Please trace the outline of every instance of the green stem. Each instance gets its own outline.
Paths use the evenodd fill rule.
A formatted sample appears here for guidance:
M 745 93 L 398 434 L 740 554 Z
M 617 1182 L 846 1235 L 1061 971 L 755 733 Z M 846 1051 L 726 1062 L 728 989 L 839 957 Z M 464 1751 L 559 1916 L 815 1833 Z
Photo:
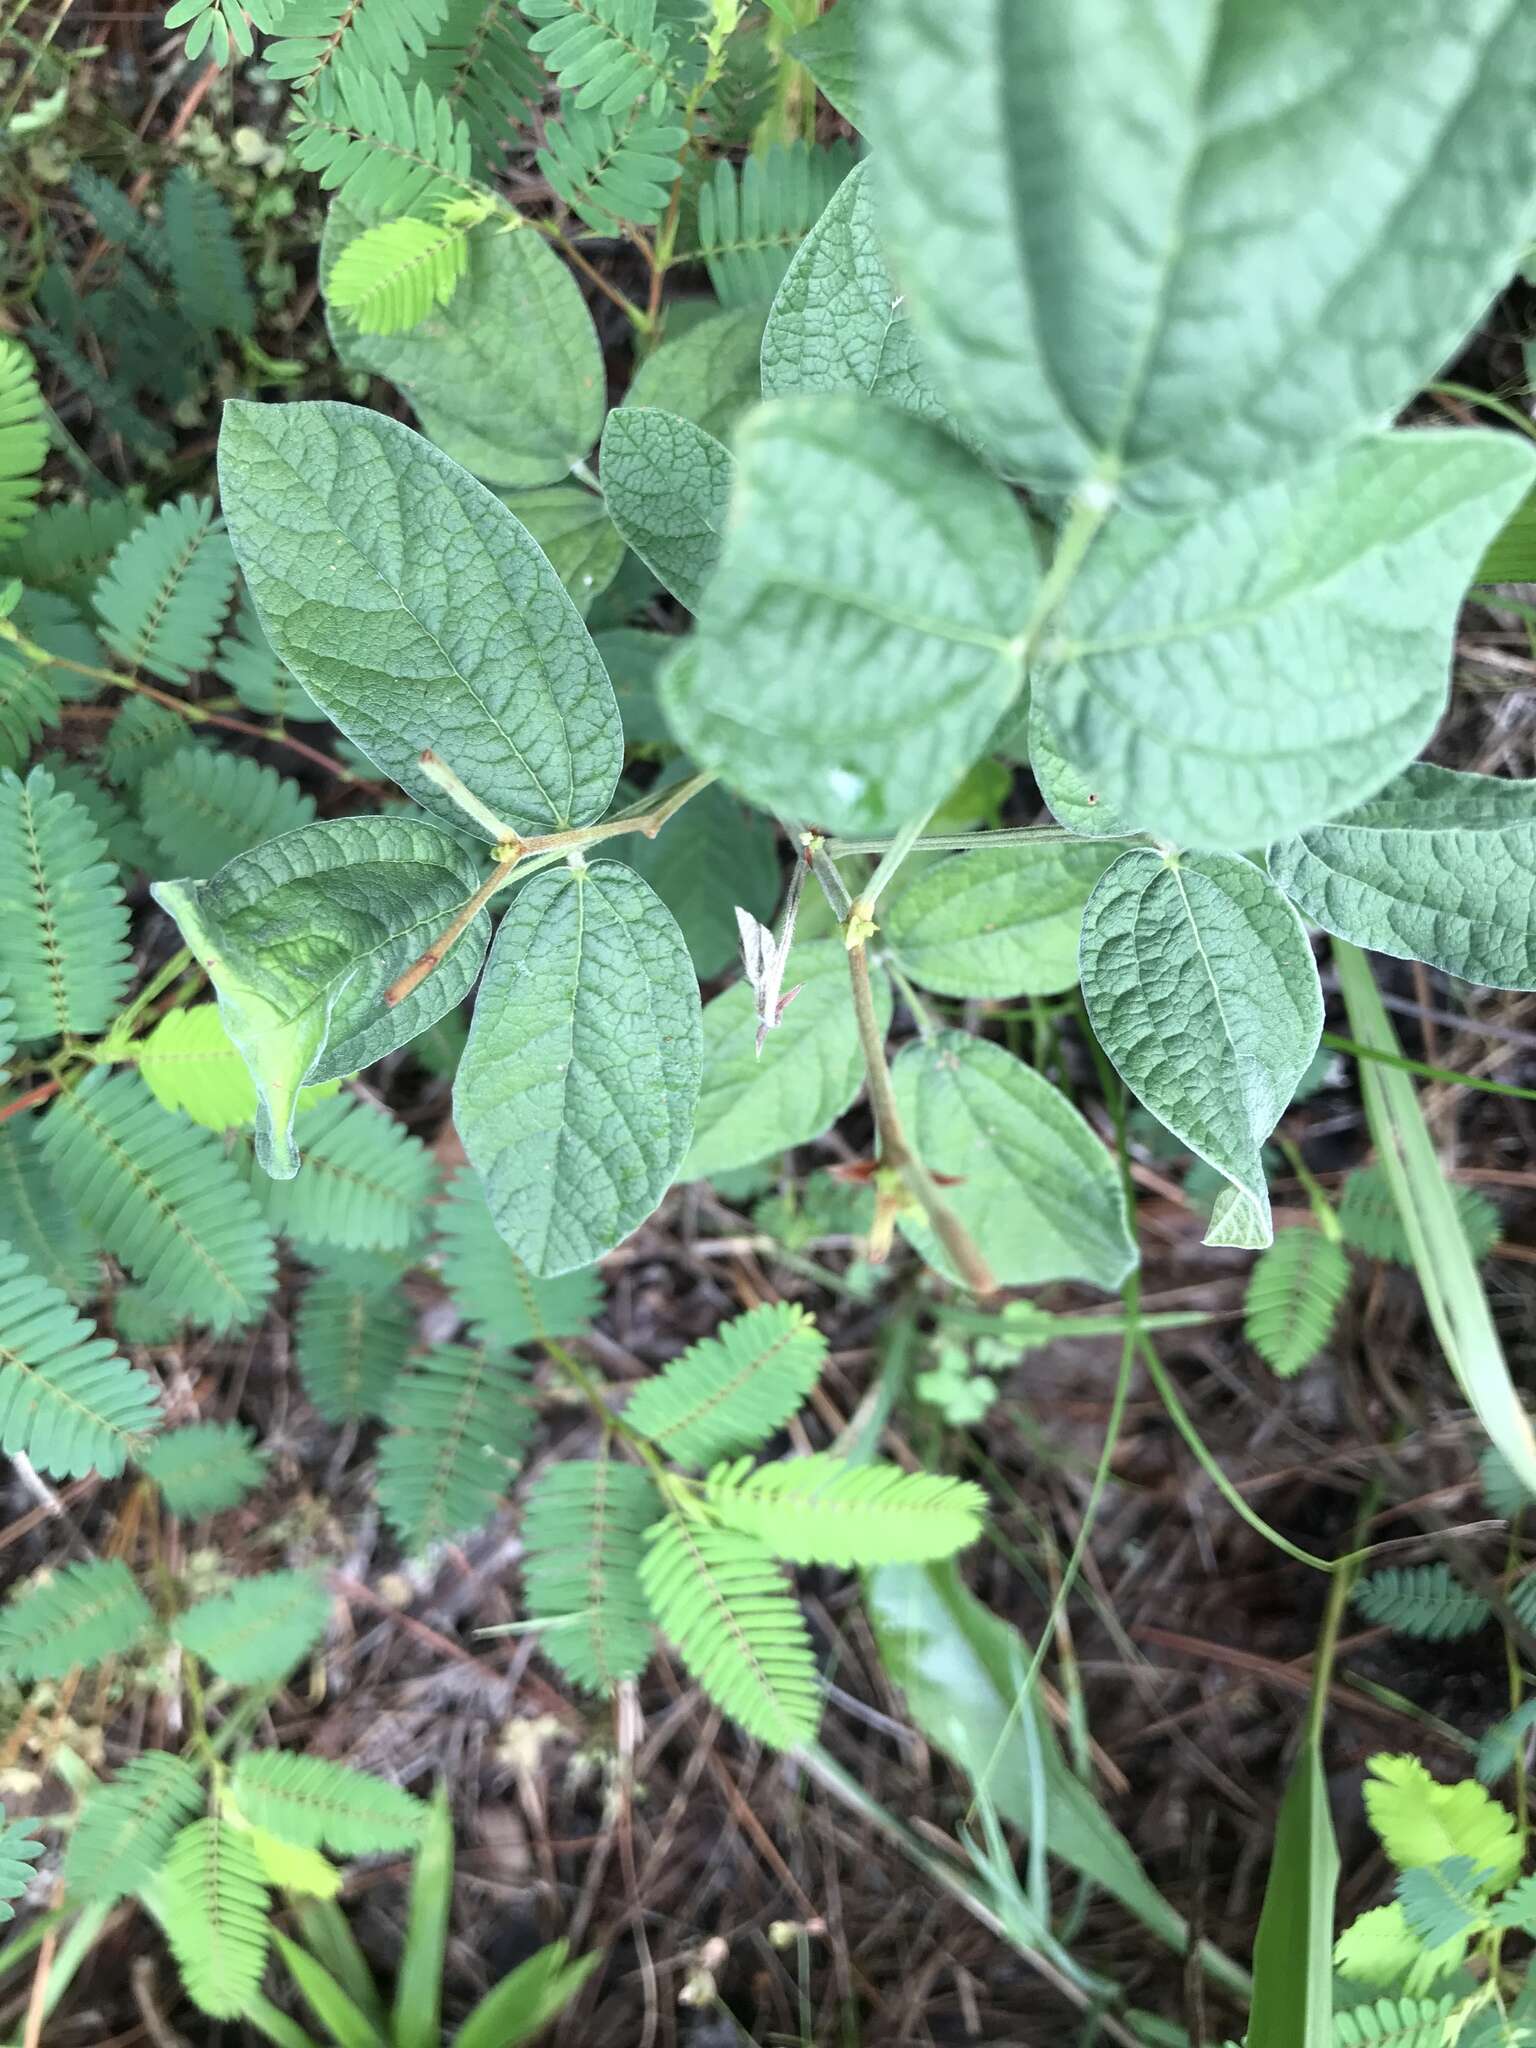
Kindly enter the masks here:
M 1404 1055 L 1373 1047 L 1346 1036 L 1325 1032 L 1321 1041 L 1324 1046 L 1354 1058 L 1388 1066 L 1448 1085 L 1468 1088 L 1516 1099 L 1536 1101 L 1536 1090 L 1503 1083 L 1485 1077 L 1461 1073 L 1431 1065 Z
M 1082 835 L 1059 826 L 1032 826 L 989 829 L 983 828 L 916 836 L 903 848 L 903 857 L 910 851 L 926 852 L 988 850 L 1001 847 L 1082 844 Z M 827 851 L 834 860 L 857 855 L 879 855 L 898 845 L 901 835 L 892 837 L 832 838 L 825 842 Z M 1104 835 L 1099 843 L 1150 844 L 1146 834 L 1132 833 L 1120 835 Z
M 931 806 L 899 830 L 882 853 L 875 870 L 854 901 L 852 914 L 872 924 L 879 897 L 914 848 L 935 806 Z

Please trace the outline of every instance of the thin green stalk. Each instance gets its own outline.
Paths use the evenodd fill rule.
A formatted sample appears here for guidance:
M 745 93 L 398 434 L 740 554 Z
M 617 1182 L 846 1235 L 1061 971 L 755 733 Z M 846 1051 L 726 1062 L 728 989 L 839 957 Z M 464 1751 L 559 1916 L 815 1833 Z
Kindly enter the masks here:
M 1360 1042 L 1353 1038 L 1325 1032 L 1321 1041 L 1324 1046 L 1361 1060 L 1390 1067 L 1447 1085 L 1462 1087 L 1521 1100 L 1536 1101 L 1536 1090 L 1499 1082 L 1488 1077 L 1459 1073 Z
M 968 829 L 948 833 L 918 834 L 910 840 L 904 852 L 964 851 L 1074 843 L 1082 844 L 1081 835 L 1057 826 L 1030 826 Z M 901 835 L 878 837 L 833 837 L 824 842 L 832 859 L 863 855 L 883 855 L 898 844 Z M 1103 843 L 1147 843 L 1145 834 L 1105 835 Z
M 935 806 L 931 806 L 898 831 L 881 855 L 874 872 L 856 897 L 852 914 L 873 925 L 875 909 L 880 896 L 914 848 Z

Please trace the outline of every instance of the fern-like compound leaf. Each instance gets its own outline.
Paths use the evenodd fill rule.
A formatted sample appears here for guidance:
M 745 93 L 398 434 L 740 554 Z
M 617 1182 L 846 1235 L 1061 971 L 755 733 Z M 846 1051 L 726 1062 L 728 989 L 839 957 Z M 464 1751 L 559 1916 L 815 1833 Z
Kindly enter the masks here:
M 798 1604 L 770 1554 L 752 1537 L 672 1513 L 651 1531 L 640 1577 L 654 1619 L 708 1697 L 750 1734 L 778 1748 L 792 1748 L 813 1738 L 820 1718 L 820 1687 L 810 1639 Z
M 496 1509 L 521 1458 L 534 1419 L 523 1369 L 518 1360 L 467 1347 L 443 1346 L 428 1354 L 398 1383 L 385 1411 L 389 1429 L 379 1449 L 377 1493 L 380 1507 L 405 1548 L 414 1554 L 481 1526 Z
M 49 669 L 39 660 L 25 655 L 10 647 L 0 645 L 0 768 L 19 769 L 25 764 L 45 729 L 58 722 L 62 700 Z
M 1399 1870 L 1427 1867 L 1452 1856 L 1467 1856 L 1479 1870 L 1488 1870 L 1495 1885 L 1507 1884 L 1519 1866 L 1522 1851 L 1512 1815 L 1480 1785 L 1468 1778 L 1449 1785 L 1435 1779 L 1415 1757 L 1383 1754 L 1369 1758 L 1363 1796 L 1368 1817 L 1389 1858 Z
M 537 151 L 537 165 L 558 197 L 598 234 L 614 235 L 623 223 L 654 226 L 662 218 L 679 174 L 679 155 L 687 141 L 687 130 L 665 119 L 656 120 L 642 101 L 617 116 L 580 108 L 569 96 L 562 103 L 560 118 L 546 130 L 546 147 Z
M 1333 2048 L 1445 2048 L 1447 2020 L 1464 2001 L 1459 1996 L 1449 1994 L 1434 1999 L 1410 1997 L 1398 1999 L 1388 1997 L 1335 2014 L 1333 2022 Z
M 1482 1895 L 1490 1875 L 1467 1856 L 1451 1856 L 1435 1864 L 1400 1873 L 1395 1890 L 1407 1924 L 1427 1949 L 1435 1949 L 1467 1935 L 1486 1914 L 1486 1902 Z
M 146 697 L 132 699 L 118 714 L 98 754 L 101 769 L 108 779 L 125 792 L 136 793 L 143 777 L 153 765 L 168 758 L 187 744 L 187 722 L 173 710 Z
M 177 877 L 208 878 L 237 854 L 314 821 L 315 802 L 297 783 L 249 757 L 185 745 L 145 772 L 140 784 L 140 808 L 147 830 Z
M 61 1678 L 76 1666 L 87 1668 L 133 1649 L 151 1633 L 155 1617 L 125 1563 L 118 1559 L 67 1564 L 40 1583 L 14 1597 L 0 1613 L 0 1676 L 23 1680 Z
M 207 667 L 229 603 L 235 576 L 234 553 L 210 500 L 186 496 L 163 506 L 119 545 L 91 597 L 106 642 L 127 668 L 146 671 L 162 680 L 179 683 Z
M 0 1235 L 47 1284 L 77 1304 L 95 1292 L 98 1269 L 89 1237 L 60 1194 L 33 1140 L 34 1118 L 12 1117 L 0 1126 Z
M 154 1382 L 123 1359 L 113 1345 L 76 1314 L 66 1297 L 35 1272 L 20 1253 L 0 1238 L 0 1447 L 9 1455 L 25 1454 L 39 1469 L 64 1480 L 96 1471 L 105 1477 L 116 1476 L 163 1419 Z
M 371 1275 L 361 1281 L 345 1269 L 317 1276 L 306 1290 L 296 1319 L 295 1355 L 306 1393 L 318 1412 L 332 1424 L 381 1415 L 404 1369 L 413 1336 L 412 1316 L 390 1281 L 381 1286 Z
M 275 1246 L 246 1185 L 214 1136 L 161 1109 L 137 1075 L 97 1071 L 53 1104 L 41 1126 L 42 1150 L 65 1198 L 99 1240 L 160 1299 L 218 1332 L 256 1321 L 275 1283 Z
M 451 107 L 468 124 L 477 165 L 494 170 L 515 126 L 524 126 L 547 87 L 544 72 L 529 50 L 530 29 L 512 0 L 448 0 L 442 22 L 429 37 L 426 55 L 412 63 L 407 83 L 424 82 L 433 95 Z
M 140 1461 L 144 1473 L 159 1489 L 167 1508 L 175 1515 L 188 1518 L 221 1512 L 239 1503 L 264 1480 L 266 1458 L 254 1446 L 252 1431 L 237 1422 L 204 1421 L 163 1432 Z
M 650 1613 L 639 1575 L 645 1554 L 644 1536 L 662 1511 L 654 1484 L 641 1468 L 605 1459 L 598 1461 L 573 1460 L 547 1466 L 529 1490 L 523 1520 L 525 1600 L 530 1618 L 546 1623 L 539 1640 L 546 1655 L 577 1685 L 595 1692 L 610 1692 L 619 1681 L 639 1676 L 653 1649 Z
M 0 542 L 13 539 L 32 516 L 48 445 L 46 417 L 32 356 L 20 342 L 0 335 Z
M 486 1338 L 507 1347 L 578 1335 L 590 1326 L 601 1304 L 601 1282 L 596 1267 L 581 1268 L 549 1279 L 533 1275 L 496 1230 L 478 1176 L 464 1168 L 450 1183 L 446 1199 L 435 1212 L 439 1238 L 439 1262 L 444 1283 L 458 1312 Z
M 35 1822 L 25 1821 L 9 1825 L 0 1822 L 0 1924 L 14 1918 L 14 1908 L 10 1902 L 24 1895 L 32 1879 L 34 1862 L 41 1856 L 43 1845 L 29 1834 Z
M 164 230 L 178 309 L 195 330 L 208 337 L 221 332 L 248 338 L 254 327 L 254 306 L 229 207 L 216 187 L 184 165 L 169 177 L 162 195 Z
M 710 1466 L 721 1458 L 759 1446 L 794 1414 L 815 1384 L 826 1355 L 826 1342 L 806 1312 L 792 1304 L 763 1305 L 721 1326 L 714 1337 L 697 1342 L 632 1395 L 625 1419 L 676 1463 Z
M 170 255 L 163 230 L 146 216 L 122 190 L 86 164 L 77 164 L 70 173 L 70 191 L 91 215 L 102 237 L 131 254 L 150 272 L 163 278 L 169 275 Z
M 110 858 L 116 862 L 125 887 L 139 872 L 153 863 L 153 850 L 146 834 L 118 795 L 107 788 L 79 762 L 51 750 L 38 757 L 36 765 L 46 770 L 58 791 L 70 797 L 86 811 L 97 837 L 102 840 Z
M 247 1837 L 222 1816 L 214 1812 L 182 1829 L 172 1843 L 162 1871 L 163 1922 L 188 1995 L 203 2012 L 218 2019 L 235 2019 L 247 2010 L 259 1989 L 269 1941 L 269 1900 L 260 1865 Z
M 161 1868 L 178 1828 L 196 1812 L 205 1795 L 196 1770 L 178 1756 L 162 1751 L 148 1751 L 132 1759 L 109 1782 L 96 1786 L 86 1798 L 68 1844 L 64 1866 L 65 1889 L 72 1903 L 107 1903 L 137 1891 Z
M 395 1785 L 325 1759 L 280 1751 L 249 1751 L 239 1758 L 232 1785 L 239 1810 L 250 1822 L 288 1844 L 309 1849 L 326 1848 L 340 1857 L 362 1856 L 409 1846 L 421 1838 L 427 1810 L 423 1803 Z
M 405 72 L 412 58 L 425 55 L 428 36 L 441 26 L 445 0 L 285 0 L 279 23 L 280 39 L 265 48 L 263 55 L 274 77 L 292 81 L 298 90 L 328 70 L 366 76 Z
M 59 501 L 38 509 L 23 533 L 6 551 L 7 565 L 30 590 L 59 591 L 79 601 L 88 598 L 90 587 L 105 568 L 114 550 L 146 515 L 143 506 L 127 495 L 79 502 Z
M 854 165 L 851 151 L 842 143 L 827 146 L 797 142 L 750 155 L 739 169 L 723 158 L 716 162 L 713 177 L 701 186 L 698 198 L 699 247 L 695 255 L 704 262 L 720 305 L 729 308 L 770 304 L 798 246 L 816 222 L 837 187 Z
M 980 1534 L 986 1503 L 982 1490 L 972 1482 L 877 1464 L 854 1465 L 832 1455 L 819 1454 L 753 1468 L 750 1458 L 714 1468 L 704 1484 L 704 1500 L 712 1516 L 726 1526 L 756 1538 L 772 1555 L 795 1562 L 858 1567 L 940 1560 L 967 1546 Z
M 369 222 L 423 210 L 440 199 L 476 195 L 469 130 L 465 121 L 447 101 L 437 99 L 422 81 L 408 94 L 395 76 L 350 71 L 322 74 L 295 109 L 294 156 L 302 167 L 318 174 L 322 187 L 333 188 L 351 212 Z
M 1345 1241 L 1364 1255 L 1408 1267 L 1414 1262 L 1388 1179 L 1378 1163 L 1356 1169 L 1345 1181 L 1337 1214 Z M 1499 1238 L 1502 1221 L 1496 1205 L 1477 1190 L 1458 1183 L 1451 1191 L 1475 1260 L 1482 1262 Z
M 667 24 L 658 19 L 657 0 L 519 0 L 526 17 L 540 25 L 528 44 L 573 97 L 576 108 L 618 115 L 643 95 L 657 115 L 679 88 L 681 75 Z
M 244 58 L 253 55 L 254 45 L 247 19 L 264 33 L 271 33 L 283 10 L 283 0 L 176 0 L 164 16 L 167 29 L 188 28 L 183 52 L 188 62 L 193 63 L 207 50 L 221 68 L 229 63 L 232 50 Z
M 219 644 L 213 670 L 248 708 L 284 722 L 323 722 L 324 716 L 307 693 L 272 651 L 248 591 L 242 593 L 232 626 Z
M 161 1107 L 184 1113 L 204 1128 L 222 1131 L 251 1125 L 256 1113 L 256 1091 L 245 1062 L 227 1034 L 216 1003 L 203 1003 L 167 1012 L 143 1039 L 127 1044 L 108 1042 L 113 1058 L 134 1063 Z M 341 1083 L 331 1081 L 300 1091 L 302 1107 L 335 1094 Z
M 175 1619 L 171 1631 L 175 1640 L 231 1684 L 246 1685 L 272 1681 L 286 1675 L 321 1641 L 329 1616 L 331 1600 L 323 1581 L 315 1571 L 300 1569 L 265 1573 L 238 1583 L 230 1592 L 199 1601 Z
M 301 1113 L 294 1132 L 303 1163 L 294 1179 L 274 1180 L 257 1172 L 256 1193 L 270 1224 L 302 1247 L 313 1244 L 375 1250 L 402 1249 L 417 1236 L 436 1174 L 426 1147 L 386 1113 L 359 1099 L 341 1096 Z
M 390 335 L 415 326 L 451 298 L 467 268 L 468 245 L 465 227 L 408 216 L 368 228 L 344 248 L 331 273 L 327 290 L 331 305 L 347 315 L 360 334 Z
M 1365 1620 L 1423 1640 L 1453 1640 L 1472 1633 L 1491 1617 L 1487 1601 L 1458 1582 L 1444 1563 L 1417 1566 L 1384 1568 L 1359 1581 L 1350 1596 Z
M 1339 1245 L 1319 1230 L 1301 1227 L 1279 1230 L 1269 1248 L 1255 1261 L 1245 1295 L 1245 1334 L 1273 1373 L 1288 1379 L 1313 1361 L 1327 1342 L 1350 1279 L 1349 1261 Z
M 115 869 L 82 806 L 56 788 L 48 771 L 36 767 L 23 783 L 10 771 L 0 771 L 0 929 L 4 934 L 4 967 L 14 1012 L 13 1030 L 21 1042 L 70 1033 L 90 1036 L 103 1030 L 118 1007 L 130 977 L 127 912 Z

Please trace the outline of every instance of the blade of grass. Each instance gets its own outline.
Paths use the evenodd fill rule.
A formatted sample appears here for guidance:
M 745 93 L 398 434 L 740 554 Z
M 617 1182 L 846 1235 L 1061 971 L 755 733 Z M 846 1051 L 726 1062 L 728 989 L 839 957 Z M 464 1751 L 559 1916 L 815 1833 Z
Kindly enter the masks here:
M 1368 1059 L 1358 1069 L 1369 1129 L 1402 1221 L 1432 1326 L 1454 1377 L 1489 1437 L 1526 1489 L 1536 1493 L 1536 1435 L 1517 1395 L 1466 1235 L 1409 1075 L 1395 1067 Z M 1351 945 L 1334 940 L 1333 957 L 1353 1036 L 1366 1049 L 1401 1058 L 1401 1051 L 1366 957 Z
M 392 2048 L 439 2048 L 441 1983 L 453 1881 L 453 1831 L 445 1784 L 440 1784 L 432 1800 L 424 1834 L 416 1853 L 409 1900 L 405 1944 L 397 1983 L 393 2013 Z

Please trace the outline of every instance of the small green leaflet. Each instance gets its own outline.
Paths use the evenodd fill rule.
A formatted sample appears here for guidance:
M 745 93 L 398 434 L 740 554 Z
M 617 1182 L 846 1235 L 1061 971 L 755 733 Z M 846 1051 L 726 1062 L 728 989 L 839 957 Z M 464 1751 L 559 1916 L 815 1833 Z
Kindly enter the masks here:
M 503 500 L 545 553 L 583 620 L 597 597 L 610 586 L 624 557 L 624 545 L 599 495 L 578 485 L 503 495 Z
M 557 830 L 594 819 L 607 808 L 621 763 L 622 733 L 611 687 L 578 614 L 543 552 L 496 496 L 420 435 L 378 414 L 328 401 L 261 406 L 237 401 L 226 404 L 219 446 L 219 481 L 233 545 L 271 645 L 340 728 L 427 810 L 460 828 L 498 837 L 482 821 L 473 823 L 421 770 L 421 755 L 430 749 L 500 821 L 522 832 Z
M 930 1172 L 945 1175 L 944 1199 L 969 1230 L 1001 1284 L 1028 1286 L 1072 1277 L 1114 1291 L 1136 1264 L 1136 1253 L 1115 1163 L 1089 1125 L 1061 1093 L 1002 1047 L 958 1031 L 945 1031 L 906 1045 L 893 1063 L 892 1076 L 899 1112 L 913 1146 Z M 900 1227 L 924 1258 L 939 1271 L 955 1278 L 946 1256 L 920 1211 L 902 1211 Z
M 904 969 L 922 986 L 950 995 L 1003 998 L 1021 994 L 1048 995 L 1071 988 L 1077 980 L 1077 952 L 1083 909 L 1096 881 L 1116 856 L 1117 848 L 1089 843 L 1002 847 L 955 855 L 932 866 L 892 898 L 882 921 L 882 935 Z
M 463 842 L 424 819 L 408 815 L 357 817 L 314 824 L 236 857 L 209 881 L 154 884 L 154 898 L 171 914 L 215 986 L 224 1027 L 248 1064 L 260 1098 L 256 1151 L 264 1172 L 290 1178 L 298 1165 L 291 1127 L 300 1087 L 355 1072 L 422 1032 L 465 996 L 479 969 L 491 922 L 483 912 L 434 973 L 393 1009 L 383 1004 L 384 991 L 436 937 L 480 880 L 475 861 Z
M 1140 847 L 1124 854 L 1099 882 L 1085 912 L 1080 957 L 1081 980 L 1091 1022 L 1109 1058 L 1140 1100 L 1188 1147 L 1224 1174 L 1233 1192 L 1218 1201 L 1206 1243 L 1263 1247 L 1272 1237 L 1261 1149 L 1317 1049 L 1323 1021 L 1322 993 L 1304 929 L 1294 910 L 1253 863 L 1228 855 L 1169 857 Z
M 863 1080 L 863 1066 L 850 996 L 847 955 L 839 938 L 799 943 L 790 955 L 784 987 L 800 987 L 777 1028 L 768 1032 L 760 1059 L 754 1049 L 755 1013 L 752 989 L 742 980 L 714 998 L 703 1010 L 703 1075 L 694 1123 L 693 1142 L 678 1172 L 681 1179 L 706 1178 L 756 1162 L 821 1135 L 851 1104 Z M 889 1027 L 893 999 L 884 974 L 874 977 L 875 1008 L 882 1035 Z
M 286 1676 L 323 1637 L 332 1603 L 321 1575 L 309 1569 L 270 1571 L 238 1582 L 230 1592 L 198 1601 L 174 1620 L 170 1633 L 182 1648 L 202 1659 L 220 1677 L 236 1685 L 266 1684 Z
M 675 663 L 661 680 L 664 708 L 683 747 L 764 809 L 811 817 L 829 829 L 885 832 L 943 800 L 980 751 L 1021 687 L 1024 625 L 1038 577 L 1031 535 L 1017 500 L 940 429 L 874 400 L 834 395 L 777 400 L 747 416 L 736 431 L 737 477 L 723 552 L 700 613 L 696 661 Z
M 1444 708 L 1456 611 L 1483 544 L 1528 484 L 1536 454 L 1518 435 L 1423 431 L 1372 436 L 1193 518 L 1163 521 L 1114 519 L 1090 550 L 1047 636 L 1032 687 L 1066 759 L 1109 804 L 1178 843 L 1238 850 L 1306 829 L 1369 796 L 1409 763 L 1431 734 Z
M 893 263 L 942 384 L 1012 475 L 1047 492 L 1067 493 L 1096 473 L 1147 507 L 1184 504 L 1248 484 L 1394 414 L 1449 357 L 1515 268 L 1529 237 L 1536 172 L 1536 20 L 1508 0 L 1467 0 L 1450 14 L 1434 0 L 1364 0 L 1324 10 L 1206 0 L 1163 10 L 1121 0 L 914 0 L 872 10 L 862 78 Z M 1320 169 L 1342 205 L 1298 215 L 1295 195 L 1315 189 Z M 935 175 L 953 156 L 963 138 L 965 176 Z
M 700 1018 L 696 978 L 676 922 L 656 894 L 629 869 L 612 860 L 538 874 L 519 891 L 496 936 L 454 1090 L 455 1120 L 470 1160 L 481 1177 L 497 1228 L 534 1273 L 545 1277 L 587 1264 L 614 1246 L 650 1214 L 670 1184 L 689 1142 L 700 1075 Z
M 1267 865 L 1275 882 L 1311 921 L 1361 947 L 1433 965 L 1461 978 L 1501 989 L 1536 989 L 1536 785 L 1419 763 L 1358 809 L 1270 849 Z
M 720 441 L 728 441 L 739 417 L 761 398 L 759 359 L 765 311 L 758 305 L 714 313 L 664 341 L 640 366 L 626 395 L 625 405 L 653 407 L 690 420 Z
M 717 564 L 734 467 L 729 452 L 705 430 L 686 419 L 653 408 L 625 405 L 610 413 L 601 444 L 601 476 L 609 512 L 621 536 L 679 601 L 695 614 Z
M 343 315 L 331 311 L 332 336 L 342 363 L 382 375 L 407 397 L 426 435 L 450 457 L 489 483 L 520 489 L 562 481 L 594 445 L 603 422 L 605 383 L 601 347 L 576 280 L 539 233 L 486 224 L 468 235 L 468 268 L 451 301 L 404 334 L 356 335 Z M 363 231 L 363 223 L 338 199 L 330 208 L 321 247 L 321 280 L 324 287 L 342 250 Z
M 867 162 L 851 171 L 794 257 L 774 301 L 762 341 L 762 386 L 765 399 L 810 392 L 852 392 L 879 398 L 954 430 L 953 418 L 935 390 L 902 297 L 892 279 L 876 236 L 875 205 Z M 827 24 L 850 11 L 841 0 Z

